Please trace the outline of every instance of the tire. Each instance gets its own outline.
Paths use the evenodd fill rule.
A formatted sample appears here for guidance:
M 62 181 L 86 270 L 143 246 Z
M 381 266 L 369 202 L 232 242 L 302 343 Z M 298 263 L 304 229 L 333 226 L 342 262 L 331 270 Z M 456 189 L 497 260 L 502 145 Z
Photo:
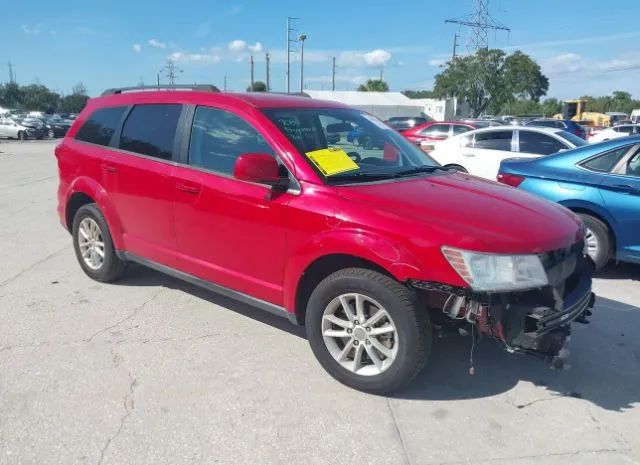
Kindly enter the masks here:
M 18 139 L 21 141 L 23 141 L 27 139 L 27 136 L 25 132 L 23 131 L 19 131 L 17 135 L 18 135 Z
M 595 263 L 596 271 L 602 269 L 607 264 L 611 257 L 612 253 L 612 242 L 610 233 L 608 227 L 600 220 L 592 216 L 585 214 L 579 214 L 587 229 L 587 233 L 585 239 L 587 243 L 587 250 L 589 255 Z M 591 236 L 594 242 L 589 241 Z M 589 246 L 593 243 L 593 247 Z
M 91 278 L 100 282 L 110 282 L 119 278 L 123 273 L 126 267 L 126 262 L 122 260 L 116 255 L 109 229 L 105 219 L 99 208 L 94 204 L 88 204 L 79 208 L 74 218 L 72 230 L 73 242 L 75 253 L 79 263 L 84 272 Z M 97 225 L 99 234 L 96 238 L 96 247 L 99 248 L 97 244 L 102 243 L 102 263 L 98 266 L 89 258 L 83 257 L 83 252 L 92 246 L 87 246 L 85 237 L 82 233 L 87 231 L 87 226 Z M 93 255 L 89 253 L 90 258 Z M 96 251 L 97 256 L 100 254 Z
M 358 268 L 348 268 L 336 272 L 324 279 L 312 293 L 307 306 L 305 322 L 306 332 L 312 351 L 323 368 L 338 381 L 355 389 L 375 394 L 386 394 L 400 389 L 410 383 L 425 365 L 430 351 L 432 337 L 431 324 L 426 310 L 418 310 L 415 293 L 390 277 L 371 270 Z M 348 321 L 341 298 L 347 299 L 347 306 L 353 311 L 358 294 L 360 299 L 370 299 L 362 306 L 365 321 L 360 322 L 355 311 L 351 312 L 355 319 Z M 357 349 L 362 355 L 360 368 L 354 371 Z M 387 314 L 374 323 L 372 318 L 381 309 Z M 328 331 L 338 335 L 349 331 L 349 335 L 325 337 Z M 391 353 L 389 358 L 376 348 L 382 345 L 385 352 Z M 347 348 L 346 357 L 342 363 L 337 361 Z M 339 321 L 340 325 L 334 325 L 333 321 Z M 337 308 L 334 315 L 331 308 Z M 326 315 L 333 317 L 330 322 Z M 395 328 L 390 333 L 389 328 Z
M 55 132 L 53 130 L 49 130 L 47 134 L 47 137 L 51 139 L 55 138 Z
M 445 168 L 449 168 L 459 172 L 468 174 L 468 170 L 467 170 L 463 167 L 460 165 L 446 165 Z

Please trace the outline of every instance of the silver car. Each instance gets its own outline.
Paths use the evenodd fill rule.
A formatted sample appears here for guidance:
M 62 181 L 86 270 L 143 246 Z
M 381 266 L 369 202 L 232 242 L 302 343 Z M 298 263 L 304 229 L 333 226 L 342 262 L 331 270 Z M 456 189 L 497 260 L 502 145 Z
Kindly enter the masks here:
M 4 118 L 0 118 L 0 137 L 5 138 L 14 138 L 22 140 L 26 140 L 28 138 L 33 138 L 37 137 L 37 130 L 33 128 L 21 125 L 14 120 L 10 118 L 2 117 Z

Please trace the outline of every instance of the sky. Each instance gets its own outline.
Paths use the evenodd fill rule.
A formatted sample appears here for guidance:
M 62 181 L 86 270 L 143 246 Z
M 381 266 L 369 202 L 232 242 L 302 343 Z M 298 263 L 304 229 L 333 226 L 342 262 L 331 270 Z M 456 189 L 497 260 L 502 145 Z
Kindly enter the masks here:
M 69 93 L 76 83 L 83 82 L 92 97 L 111 87 L 155 83 L 160 71 L 162 82 L 166 82 L 164 67 L 167 59 L 173 59 L 178 70 L 177 83 L 212 83 L 223 89 L 225 75 L 228 90 L 243 91 L 250 82 L 249 56 L 255 56 L 255 80 L 265 80 L 265 52 L 271 55 L 271 86 L 274 91 L 285 91 L 287 16 L 297 17 L 292 38 L 305 33 L 305 84 L 307 89 L 331 89 L 332 57 L 336 58 L 336 90 L 353 90 L 366 79 L 379 77 L 381 72 L 392 90 L 431 89 L 435 76 L 452 53 L 454 33 L 460 35 L 458 53 L 465 53 L 469 31 L 463 27 L 445 23 L 445 19 L 460 18 L 471 13 L 473 0 L 462 0 L 397 2 L 374 0 L 324 1 L 253 0 L 165 2 L 145 0 L 111 0 L 107 2 L 31 0 L 25 8 L 1 9 L 0 26 L 4 39 L 0 44 L 0 83 L 9 80 L 8 61 L 12 63 L 19 84 L 39 82 L 62 93 Z M 640 99 L 640 27 L 640 1 L 619 0 L 613 4 L 599 0 L 490 0 L 491 16 L 511 28 L 510 32 L 489 33 L 490 46 L 510 52 L 519 49 L 531 55 L 550 79 L 549 97 L 574 98 L 584 95 L 608 95 L 615 90 L 625 90 Z M 299 43 L 292 43 L 291 90 L 300 90 Z

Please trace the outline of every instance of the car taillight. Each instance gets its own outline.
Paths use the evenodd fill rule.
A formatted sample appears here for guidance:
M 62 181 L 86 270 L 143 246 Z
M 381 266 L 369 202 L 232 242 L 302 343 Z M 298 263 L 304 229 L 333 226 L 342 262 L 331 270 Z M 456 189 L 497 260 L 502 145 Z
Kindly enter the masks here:
M 526 179 L 522 176 L 515 175 L 513 174 L 499 173 L 497 177 L 497 181 L 504 184 L 514 187 L 517 187 Z

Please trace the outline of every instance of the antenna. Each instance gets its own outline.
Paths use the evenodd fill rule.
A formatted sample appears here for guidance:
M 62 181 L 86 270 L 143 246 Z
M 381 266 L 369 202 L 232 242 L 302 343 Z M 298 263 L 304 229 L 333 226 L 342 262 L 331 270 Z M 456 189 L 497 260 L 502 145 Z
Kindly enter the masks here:
M 473 0 L 474 12 L 461 18 L 455 19 L 446 19 L 445 23 L 457 24 L 461 26 L 465 26 L 470 28 L 469 37 L 467 43 L 467 52 L 474 53 L 479 50 L 488 49 L 488 31 L 491 30 L 498 31 L 498 30 L 510 32 L 510 28 L 505 25 L 490 15 L 489 10 L 489 0 Z

